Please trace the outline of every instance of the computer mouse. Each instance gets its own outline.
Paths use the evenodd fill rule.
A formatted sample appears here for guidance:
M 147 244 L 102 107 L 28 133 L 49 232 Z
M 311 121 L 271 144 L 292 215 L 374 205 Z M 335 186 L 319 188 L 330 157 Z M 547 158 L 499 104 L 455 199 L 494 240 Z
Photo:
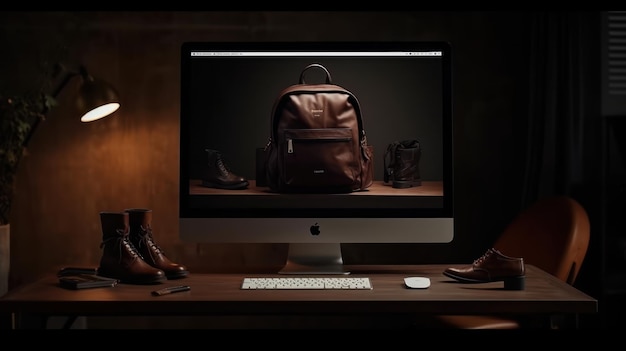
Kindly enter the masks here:
M 430 279 L 426 277 L 405 277 L 404 279 L 405 285 L 407 288 L 418 289 L 424 289 L 429 287 L 430 285 Z

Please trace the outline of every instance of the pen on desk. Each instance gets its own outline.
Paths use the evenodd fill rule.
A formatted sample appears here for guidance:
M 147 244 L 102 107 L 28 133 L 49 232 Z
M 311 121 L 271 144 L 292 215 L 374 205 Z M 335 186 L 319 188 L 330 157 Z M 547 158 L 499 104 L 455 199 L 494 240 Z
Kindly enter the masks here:
M 169 287 L 154 291 L 152 291 L 152 295 L 157 296 L 158 296 L 179 292 L 188 291 L 192 288 L 189 286 L 172 286 L 174 287 Z

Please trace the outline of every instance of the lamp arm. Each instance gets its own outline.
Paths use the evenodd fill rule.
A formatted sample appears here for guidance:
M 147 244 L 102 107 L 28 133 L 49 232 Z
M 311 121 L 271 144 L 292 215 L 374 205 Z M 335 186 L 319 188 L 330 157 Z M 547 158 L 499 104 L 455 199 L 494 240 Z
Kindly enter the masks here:
M 52 92 L 52 97 L 56 98 L 69 82 L 72 78 L 80 74 L 86 75 L 86 73 L 82 73 L 86 70 L 81 66 L 81 72 L 72 71 L 68 70 L 61 64 L 57 64 L 56 67 L 57 67 L 54 76 L 57 76 L 62 73 L 66 73 L 63 78 L 57 86 Z
M 72 79 L 72 78 L 81 73 L 67 70 L 63 65 L 57 64 L 55 67 L 55 71 L 53 75 L 55 77 L 62 73 L 64 73 L 63 79 L 59 83 L 52 92 L 52 96 L 55 100 L 60 93 Z M 34 121 L 30 129 L 28 134 L 23 143 L 23 147 L 26 148 L 30 140 L 34 134 L 45 115 L 49 112 L 49 108 L 48 104 L 44 104 L 44 108 L 41 112 L 41 116 Z

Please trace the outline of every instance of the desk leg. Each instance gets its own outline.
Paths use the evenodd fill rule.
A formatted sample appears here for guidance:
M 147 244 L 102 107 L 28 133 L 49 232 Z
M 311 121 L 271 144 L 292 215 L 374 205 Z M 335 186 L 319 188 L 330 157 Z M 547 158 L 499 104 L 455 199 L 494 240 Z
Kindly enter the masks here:
M 550 329 L 578 329 L 580 326 L 579 317 L 576 313 L 575 315 L 554 315 L 550 316 Z
M 12 313 L 8 313 L 6 314 L 0 314 L 0 330 L 15 329 L 14 320 L 14 314 Z
M 12 329 L 45 329 L 47 317 L 43 315 L 33 314 L 17 313 L 13 314 Z
M 51 316 L 35 314 L 22 314 L 14 316 L 13 329 L 86 329 L 86 319 L 82 316 Z

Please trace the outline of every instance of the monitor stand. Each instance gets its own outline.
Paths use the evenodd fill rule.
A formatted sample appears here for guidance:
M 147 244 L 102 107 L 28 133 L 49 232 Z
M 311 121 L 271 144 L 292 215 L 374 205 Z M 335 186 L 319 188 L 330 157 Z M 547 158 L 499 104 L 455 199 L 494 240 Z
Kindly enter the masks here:
M 285 266 L 278 273 L 283 274 L 351 274 L 344 269 L 341 248 L 341 244 L 337 243 L 289 243 L 287 262 Z

